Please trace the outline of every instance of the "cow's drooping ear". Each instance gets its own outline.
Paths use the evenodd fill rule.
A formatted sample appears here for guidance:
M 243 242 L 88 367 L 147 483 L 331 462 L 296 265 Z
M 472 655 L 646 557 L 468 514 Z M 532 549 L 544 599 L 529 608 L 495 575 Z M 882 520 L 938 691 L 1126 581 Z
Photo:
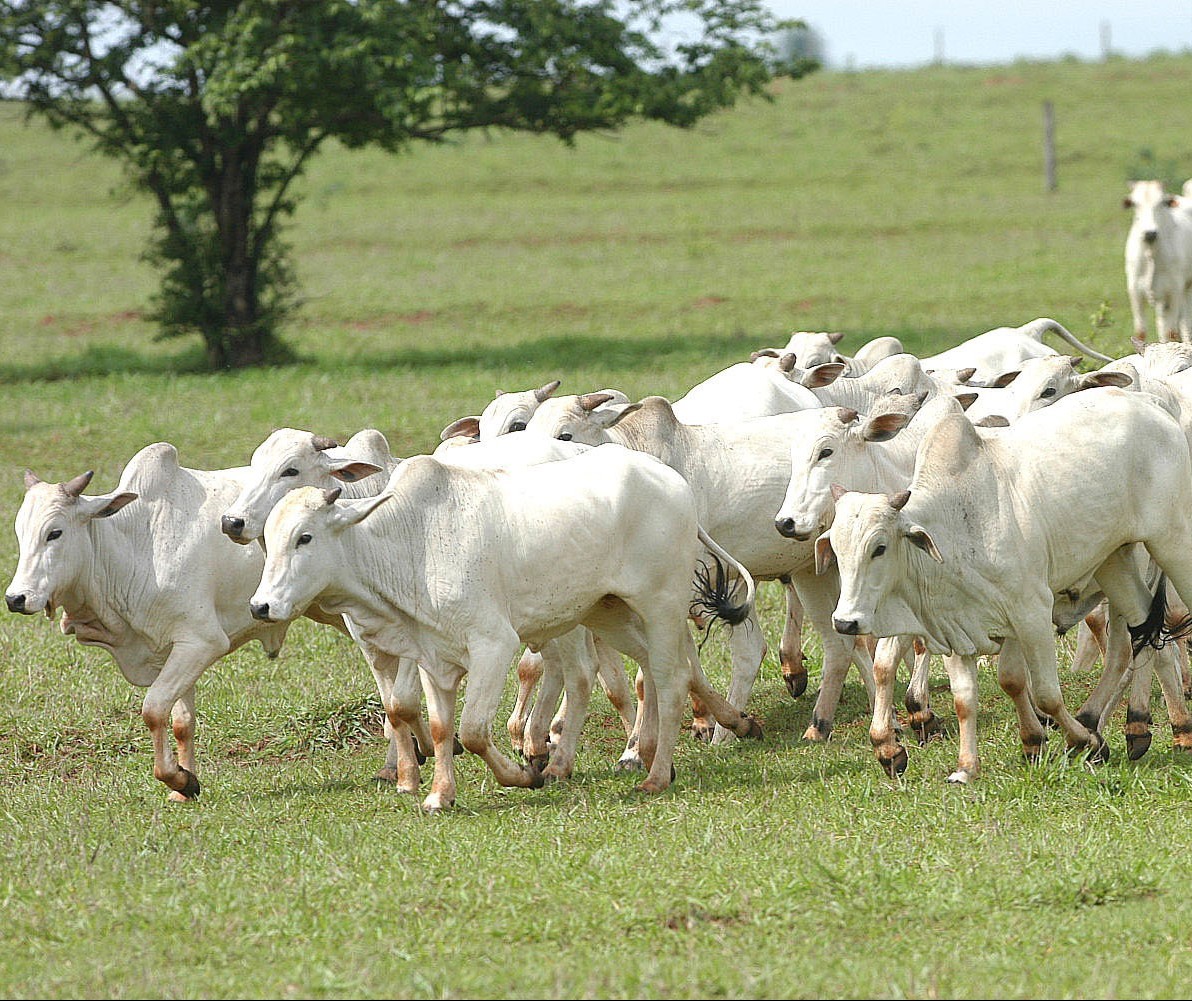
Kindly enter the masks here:
M 816 575 L 823 575 L 835 562 L 835 555 L 828 533 L 824 533 L 816 539 L 814 547 Z
M 967 410 L 978 398 L 979 394 L 975 392 L 954 393 L 955 398 L 959 404 L 962 410 Z
M 440 440 L 445 441 L 454 437 L 460 437 L 479 438 L 479 416 L 468 415 L 452 422 L 443 429 L 440 434 Z
M 392 498 L 393 494 L 387 490 L 374 497 L 346 501 L 336 506 L 336 521 L 342 525 L 353 525 L 362 521 L 370 515 L 384 503 Z
M 1139 337 L 1138 335 L 1134 335 L 1129 339 L 1137 354 L 1145 356 L 1146 350 L 1148 343 L 1145 337 Z
M 1081 390 L 1111 386 L 1119 388 L 1128 388 L 1133 386 L 1134 381 L 1129 374 L 1123 371 L 1106 371 L 1100 370 L 1081 376 L 1079 388 Z
M 956 377 L 958 383 L 965 384 L 976 374 L 976 367 L 966 367 L 957 370 Z
M 910 543 L 929 555 L 937 562 L 943 564 L 944 560 L 929 533 L 919 525 L 910 525 L 904 534 Z
M 847 366 L 842 362 L 826 362 L 807 369 L 799 380 L 799 384 L 811 389 L 820 388 L 830 385 L 842 376 Z
M 360 460 L 353 460 L 334 463 L 328 472 L 335 478 L 347 482 L 352 482 L 382 471 L 382 467 L 373 463 Z
M 1003 372 L 990 383 L 991 388 L 1003 388 L 1007 386 L 1011 383 L 1021 374 L 1021 370 L 1012 370 L 1014 371 Z
M 890 440 L 909 424 L 912 415 L 898 412 L 889 412 L 871 416 L 864 424 L 862 428 L 862 436 L 866 441 L 875 442 L 882 442 Z
M 848 489 L 839 483 L 832 483 L 830 486 L 830 491 L 835 502 L 839 502 L 842 497 L 848 492 Z
M 131 492 L 122 492 L 101 496 L 79 498 L 80 510 L 86 518 L 106 518 L 114 514 L 138 497 L 138 494 Z

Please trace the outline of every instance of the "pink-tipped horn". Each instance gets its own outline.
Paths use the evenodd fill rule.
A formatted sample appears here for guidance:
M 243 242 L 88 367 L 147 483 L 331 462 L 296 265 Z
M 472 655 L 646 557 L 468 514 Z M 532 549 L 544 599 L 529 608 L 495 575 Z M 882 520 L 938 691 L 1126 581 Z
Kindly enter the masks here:
M 586 412 L 590 412 L 594 410 L 598 407 L 614 398 L 613 393 L 601 392 L 584 395 L 578 398 L 579 406 Z

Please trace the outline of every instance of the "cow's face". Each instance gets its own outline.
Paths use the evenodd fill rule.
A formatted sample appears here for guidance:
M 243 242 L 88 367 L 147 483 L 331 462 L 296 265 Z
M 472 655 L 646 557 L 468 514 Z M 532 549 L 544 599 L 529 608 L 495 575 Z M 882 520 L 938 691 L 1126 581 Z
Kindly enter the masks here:
M 610 393 L 595 393 L 582 396 L 568 396 L 547 400 L 536 410 L 528 426 L 528 430 L 565 441 L 571 441 L 594 446 L 611 440 L 607 430 L 624 416 L 638 408 L 636 404 L 622 405 Z
M 1179 203 L 1178 199 L 1166 192 L 1161 181 L 1153 180 L 1140 180 L 1131 183 L 1128 196 L 1124 199 L 1124 206 L 1133 210 L 1133 229 L 1138 232 L 1145 244 L 1152 245 L 1157 241 L 1162 225 L 1162 215 Z
M 855 410 L 842 407 L 830 407 L 806 412 L 797 419 L 799 431 L 792 435 L 791 456 L 791 479 L 784 501 L 775 518 L 775 525 L 780 534 L 803 542 L 824 531 L 831 525 L 835 507 L 832 484 L 851 482 L 870 442 L 886 441 L 909 423 L 911 413 L 884 413 L 863 419 Z
M 908 572 L 908 546 L 921 549 L 940 563 L 943 559 L 928 533 L 901 513 L 910 496 L 908 491 L 892 496 L 845 491 L 836 487 L 836 511 L 831 530 L 816 541 L 816 568 L 821 574 L 835 561 L 840 579 L 840 595 L 833 617 L 833 626 L 839 633 L 884 636 L 909 634 L 921 631 L 916 622 L 903 620 L 904 602 L 890 600 Z
M 322 490 L 312 487 L 304 487 L 289 493 L 277 504 L 266 519 L 263 536 L 267 554 L 261 581 L 250 601 L 251 614 L 261 621 L 288 621 L 298 616 L 336 581 L 341 573 L 351 573 L 353 568 L 343 554 L 342 533 L 363 519 L 391 496 L 387 493 L 355 502 L 338 502 L 340 488 Z
M 794 355 L 793 363 L 804 369 L 811 369 L 823 364 L 843 362 L 843 356 L 836 350 L 836 345 L 842 338 L 842 332 L 820 332 L 798 331 L 791 334 L 783 352 Z
M 485 441 L 504 434 L 524 430 L 535 412 L 559 387 L 560 381 L 554 380 L 536 389 L 512 393 L 498 392 L 494 400 L 484 409 L 479 420 L 479 438 Z
M 382 467 L 371 463 L 332 455 L 329 451 L 338 445 L 334 440 L 295 429 L 281 429 L 274 432 L 255 450 L 250 462 L 248 479 L 237 498 L 221 517 L 221 530 L 234 541 L 245 544 L 261 537 L 267 515 L 287 493 L 300 487 L 309 486 L 325 489 L 335 486 L 337 481 L 351 482 L 380 471 Z
M 26 493 L 15 520 L 20 555 L 17 570 L 6 591 L 6 604 L 10 611 L 28 614 L 44 611 L 52 616 L 56 604 L 71 591 L 79 579 L 92 565 L 93 547 L 89 526 L 93 519 L 109 517 L 136 498 L 136 494 L 126 492 L 94 497 L 82 495 L 92 476 L 89 472 L 64 483 L 45 483 L 29 471 L 25 475 Z

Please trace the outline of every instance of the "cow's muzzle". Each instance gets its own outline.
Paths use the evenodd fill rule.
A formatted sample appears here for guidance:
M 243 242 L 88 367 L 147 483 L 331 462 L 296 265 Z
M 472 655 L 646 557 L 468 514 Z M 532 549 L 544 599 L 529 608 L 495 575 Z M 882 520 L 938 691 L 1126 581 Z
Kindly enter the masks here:
M 25 593 L 18 593 L 16 594 L 6 593 L 5 598 L 7 607 L 10 612 L 25 614 L 32 614 L 32 611 L 26 607 L 27 597 Z
M 798 530 L 794 519 L 789 517 L 775 519 L 775 524 L 776 530 L 785 537 L 793 539 L 797 541 L 807 541 L 811 536 L 811 532 Z
M 241 517 L 230 516 L 225 514 L 221 519 L 221 528 L 222 532 L 234 541 L 243 542 L 243 534 L 245 526 L 245 519 Z
M 271 621 L 270 610 L 270 606 L 268 602 L 250 602 L 250 611 L 253 618 L 262 621 Z
M 833 617 L 833 627 L 839 633 L 846 635 L 856 635 L 860 633 L 859 622 L 855 619 L 842 619 Z

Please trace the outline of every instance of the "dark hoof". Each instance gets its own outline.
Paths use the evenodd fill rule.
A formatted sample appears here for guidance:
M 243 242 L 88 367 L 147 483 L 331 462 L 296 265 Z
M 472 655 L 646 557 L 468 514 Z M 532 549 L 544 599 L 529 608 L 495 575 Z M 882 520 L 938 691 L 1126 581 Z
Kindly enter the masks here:
M 740 736 L 746 739 L 762 739 L 764 735 L 762 725 L 758 719 L 750 714 L 743 717 L 748 721 L 748 727 L 745 733 Z
M 1152 737 L 1150 733 L 1146 733 L 1135 736 L 1127 736 L 1126 740 L 1127 744 L 1127 752 L 1129 760 L 1134 761 L 1138 760 L 1144 756 L 1150 748 L 1152 741 Z
M 929 710 L 925 714 L 912 720 L 912 726 L 920 746 L 925 746 L 933 739 L 939 738 L 943 733 L 943 728 L 937 716 Z
M 614 766 L 616 771 L 627 772 L 640 771 L 644 770 L 644 766 L 640 760 L 632 758 L 620 758 Z
M 1075 718 L 1082 726 L 1091 731 L 1096 729 L 1099 721 L 1098 717 L 1090 711 L 1081 711 L 1076 714 Z M 1042 722 L 1046 717 L 1039 717 Z
M 692 736 L 695 740 L 704 743 L 711 743 L 714 732 L 714 726 L 710 726 L 705 723 L 699 723 L 693 722 L 691 730 Z
M 531 780 L 529 784 L 529 788 L 534 789 L 538 789 L 543 788 L 546 784 L 546 779 L 542 772 L 536 769 L 531 769 Z
M 807 688 L 808 679 L 805 671 L 800 673 L 784 675 L 783 678 L 789 694 L 792 699 L 797 699 L 804 694 Z
M 886 757 L 879 753 L 878 758 L 879 763 L 890 778 L 896 778 L 904 773 L 908 764 L 908 754 L 900 745 L 892 756 Z
M 1098 732 L 1093 730 L 1088 746 L 1071 748 L 1070 755 L 1083 755 L 1089 764 L 1104 764 L 1110 760 L 1110 747 Z
M 528 760 L 529 767 L 535 771 L 540 772 L 544 771 L 549 763 L 549 754 L 533 755 Z

